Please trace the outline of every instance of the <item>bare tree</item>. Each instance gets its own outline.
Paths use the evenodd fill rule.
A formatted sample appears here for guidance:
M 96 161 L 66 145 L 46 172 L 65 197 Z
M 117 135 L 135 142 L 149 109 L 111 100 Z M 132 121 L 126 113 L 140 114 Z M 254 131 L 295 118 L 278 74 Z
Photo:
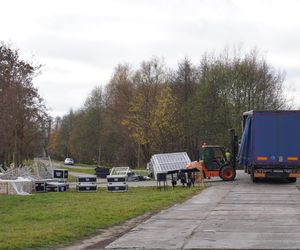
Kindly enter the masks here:
M 39 95 L 37 90 L 33 85 L 33 79 L 39 71 L 40 66 L 31 64 L 19 58 L 18 50 L 14 50 L 2 43 L 0 46 L 0 107 L 1 111 L 0 122 L 0 134 L 1 138 L 0 143 L 0 159 L 2 163 L 7 165 L 12 162 L 16 165 L 20 164 L 25 158 L 32 157 L 34 153 L 41 145 L 41 141 L 45 132 L 45 122 L 48 118 L 44 104 L 42 99 Z

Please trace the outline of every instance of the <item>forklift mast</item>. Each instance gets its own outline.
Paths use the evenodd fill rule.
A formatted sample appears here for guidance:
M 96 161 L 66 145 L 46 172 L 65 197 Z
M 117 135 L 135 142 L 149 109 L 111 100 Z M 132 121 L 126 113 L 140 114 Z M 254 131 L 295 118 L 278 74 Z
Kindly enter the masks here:
M 235 135 L 235 129 L 231 129 L 229 130 L 230 132 L 230 140 L 232 156 L 232 165 L 234 169 L 236 169 L 236 165 L 238 150 L 238 137 L 239 136 Z

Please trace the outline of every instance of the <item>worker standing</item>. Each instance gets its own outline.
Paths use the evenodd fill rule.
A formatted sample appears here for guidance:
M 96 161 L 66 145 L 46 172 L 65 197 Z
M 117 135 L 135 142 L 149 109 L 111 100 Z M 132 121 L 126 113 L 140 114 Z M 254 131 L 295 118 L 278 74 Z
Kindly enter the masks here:
M 231 161 L 231 154 L 228 148 L 227 147 L 225 153 L 226 161 L 229 162 Z

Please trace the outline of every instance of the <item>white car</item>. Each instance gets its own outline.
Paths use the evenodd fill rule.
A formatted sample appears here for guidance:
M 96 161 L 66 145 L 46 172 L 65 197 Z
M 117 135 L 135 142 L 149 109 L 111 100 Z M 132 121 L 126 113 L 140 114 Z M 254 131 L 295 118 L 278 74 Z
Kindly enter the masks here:
M 66 158 L 64 162 L 65 165 L 74 165 L 74 160 L 71 158 Z

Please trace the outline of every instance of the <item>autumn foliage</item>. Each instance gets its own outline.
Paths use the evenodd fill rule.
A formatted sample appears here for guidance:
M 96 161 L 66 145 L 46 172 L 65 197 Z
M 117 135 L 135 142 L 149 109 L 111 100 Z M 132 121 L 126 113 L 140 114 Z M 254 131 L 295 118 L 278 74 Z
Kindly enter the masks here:
M 282 92 L 283 74 L 272 67 L 254 49 L 248 53 L 233 53 L 232 55 L 227 51 L 217 56 L 211 55 L 206 55 L 201 58 L 199 65 L 194 65 L 190 60 L 186 58 L 179 62 L 176 69 L 168 68 L 163 61 L 157 58 L 142 62 L 138 68 L 134 69 L 126 64 L 117 66 L 110 81 L 104 88 L 96 87 L 87 98 L 86 104 L 79 110 L 72 111 L 61 119 L 52 135 L 49 149 L 56 158 L 62 159 L 67 156 L 71 156 L 80 161 L 98 164 L 115 165 L 144 166 L 153 153 L 158 153 L 180 151 L 186 151 L 192 159 L 197 159 L 199 146 L 204 142 L 214 144 L 228 145 L 228 129 L 234 128 L 241 134 L 241 118 L 243 112 L 251 109 L 262 110 L 289 109 L 288 102 Z

